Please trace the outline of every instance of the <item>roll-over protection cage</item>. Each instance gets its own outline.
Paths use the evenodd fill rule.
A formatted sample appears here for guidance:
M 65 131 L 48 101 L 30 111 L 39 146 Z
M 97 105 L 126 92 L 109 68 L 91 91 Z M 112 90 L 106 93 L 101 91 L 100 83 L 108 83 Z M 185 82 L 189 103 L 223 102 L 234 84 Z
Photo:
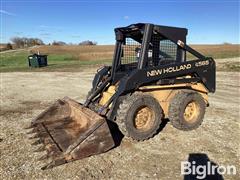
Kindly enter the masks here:
M 193 55 L 199 59 L 204 59 L 205 57 L 201 54 L 186 45 L 186 38 L 188 30 L 185 28 L 162 26 L 158 25 L 138 23 L 139 24 L 133 24 L 126 27 L 115 28 L 116 42 L 113 64 L 113 76 L 116 71 L 120 73 L 122 71 L 125 73 L 130 70 L 130 71 L 134 68 L 142 69 L 146 67 L 163 65 L 168 64 L 179 62 L 186 62 L 186 51 L 190 52 Z

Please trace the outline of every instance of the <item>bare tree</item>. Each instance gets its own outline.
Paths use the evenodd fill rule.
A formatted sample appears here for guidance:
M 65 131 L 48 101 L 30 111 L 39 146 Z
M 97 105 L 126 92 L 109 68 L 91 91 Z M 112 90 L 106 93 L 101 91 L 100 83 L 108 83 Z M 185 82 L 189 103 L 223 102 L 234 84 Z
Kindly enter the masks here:
M 84 41 L 83 41 L 78 44 L 80 45 L 97 45 L 97 42 L 88 40 Z
M 223 45 L 233 45 L 231 43 L 227 42 L 223 42 Z
M 66 43 L 62 41 L 53 41 L 52 45 L 66 45 Z
M 11 41 L 15 44 L 17 48 L 20 48 L 24 46 L 24 40 L 23 42 L 22 38 L 18 37 L 14 37 L 10 39 L 12 40 Z
M 33 38 L 19 37 L 15 37 L 11 38 L 11 41 L 15 44 L 17 48 L 28 47 L 34 46 L 37 45 L 44 45 L 43 41 L 41 39 L 37 38 Z

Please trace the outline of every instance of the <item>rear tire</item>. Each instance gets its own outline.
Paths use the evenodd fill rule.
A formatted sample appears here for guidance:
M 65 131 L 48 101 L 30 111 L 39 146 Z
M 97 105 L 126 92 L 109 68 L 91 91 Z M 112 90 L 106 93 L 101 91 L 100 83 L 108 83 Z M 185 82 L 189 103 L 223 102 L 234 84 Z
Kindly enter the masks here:
M 173 97 L 172 101 L 170 102 L 169 113 L 169 119 L 172 125 L 177 129 L 187 131 L 195 129 L 199 127 L 203 121 L 204 116 L 205 112 L 206 104 L 203 98 L 199 93 L 192 91 L 181 91 Z
M 130 137 L 135 140 L 141 141 L 146 140 L 154 136 L 159 128 L 162 121 L 163 116 L 163 112 L 161 107 L 157 100 L 153 97 L 149 95 L 145 95 L 141 93 L 135 93 L 131 95 L 126 97 L 120 105 L 118 110 L 117 112 L 117 116 L 116 121 L 119 127 L 119 128 L 124 135 Z

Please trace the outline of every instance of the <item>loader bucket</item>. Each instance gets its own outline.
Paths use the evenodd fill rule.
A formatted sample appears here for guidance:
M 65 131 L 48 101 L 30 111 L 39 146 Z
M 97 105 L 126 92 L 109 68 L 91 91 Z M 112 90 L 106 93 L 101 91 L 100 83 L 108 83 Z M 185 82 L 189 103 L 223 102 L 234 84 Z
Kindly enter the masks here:
M 39 160 L 51 158 L 51 162 L 41 169 L 46 169 L 76 160 L 84 158 L 92 155 L 99 154 L 105 152 L 114 147 L 115 144 L 106 120 L 102 117 L 96 113 L 89 109 L 83 106 L 77 102 L 67 97 L 61 100 L 57 100 L 53 105 L 43 112 L 33 120 L 32 120 L 30 128 L 33 129 L 28 133 L 34 133 L 36 134 L 30 138 L 33 139 L 37 139 L 32 145 L 44 144 L 36 151 L 46 150 L 47 154 Z

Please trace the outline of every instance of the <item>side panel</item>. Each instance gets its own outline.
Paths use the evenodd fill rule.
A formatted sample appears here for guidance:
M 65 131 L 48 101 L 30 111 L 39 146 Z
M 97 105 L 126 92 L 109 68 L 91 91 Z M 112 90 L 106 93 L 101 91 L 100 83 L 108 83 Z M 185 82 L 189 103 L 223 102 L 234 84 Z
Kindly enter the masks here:
M 141 91 L 141 92 L 150 94 L 151 95 L 156 99 L 157 99 L 161 106 L 163 110 L 165 119 L 166 118 L 168 118 L 168 111 L 171 100 L 178 92 L 183 90 L 185 89 L 189 89 L 197 91 L 203 98 L 205 101 L 206 105 L 208 105 L 208 91 L 204 86 L 203 84 L 199 83 L 196 84 L 181 84 L 175 85 L 157 86 L 144 86 L 138 89 Z
M 164 113 L 164 117 L 167 118 L 168 116 L 169 103 L 171 99 L 176 95 L 174 94 L 177 94 L 179 90 L 175 89 L 176 90 L 171 90 L 171 89 L 169 90 L 154 90 L 150 92 L 149 92 L 153 97 L 157 99 L 160 104 L 162 108 Z
M 195 76 L 200 78 L 200 80 L 208 90 L 210 92 L 215 92 L 215 62 L 213 59 L 209 58 L 210 59 L 201 60 L 197 60 L 181 63 L 177 63 L 174 65 L 169 65 L 144 69 L 137 70 L 133 71 L 130 75 L 126 77 L 121 79 L 119 87 L 119 90 L 122 91 L 121 93 L 128 91 L 131 91 L 140 87 L 144 85 L 144 84 L 148 84 L 153 83 L 161 79 L 168 78 L 174 78 L 187 75 L 195 75 Z

